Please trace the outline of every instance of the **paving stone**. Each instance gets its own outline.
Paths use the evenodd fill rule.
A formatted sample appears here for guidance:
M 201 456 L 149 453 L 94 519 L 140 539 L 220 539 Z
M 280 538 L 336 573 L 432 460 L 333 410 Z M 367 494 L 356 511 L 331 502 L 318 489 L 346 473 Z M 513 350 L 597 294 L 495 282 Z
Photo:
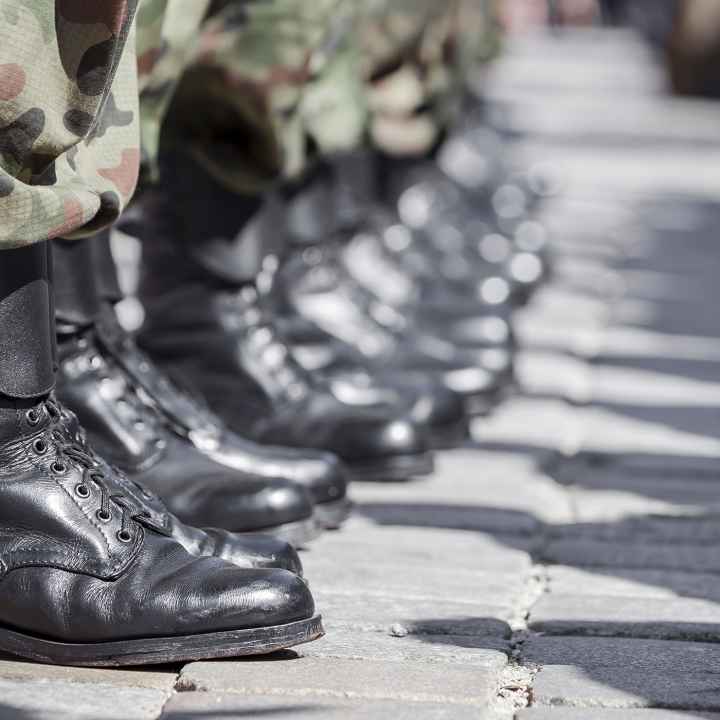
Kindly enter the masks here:
M 630 471 L 637 475 L 651 475 L 657 478 L 661 478 L 666 475 L 676 476 L 681 475 L 687 478 L 700 478 L 716 480 L 717 476 L 717 458 L 704 456 L 684 456 L 668 455 L 660 452 L 647 454 L 627 453 L 620 455 L 613 455 L 605 456 L 619 472 L 626 472 Z
M 504 572 L 526 572 L 532 563 L 529 553 L 536 549 L 538 539 L 511 535 L 428 528 L 375 526 L 358 532 L 346 531 L 326 535 L 313 545 L 312 553 L 340 558 L 349 564 L 370 562 L 380 566 L 389 557 L 388 548 L 392 548 L 392 562 L 416 568 L 427 568 L 439 565 L 446 568 L 453 568 L 485 570 L 500 570 Z
M 125 687 L 99 682 L 92 684 L 72 682 L 60 682 L 53 680 L 32 680 L 25 678 L 17 680 L 0 680 L 0 720 L 99 720 L 148 720 L 158 717 L 170 692 L 140 687 Z
M 690 456 L 720 457 L 720 442 L 712 435 L 712 431 L 699 427 L 692 427 L 697 424 L 696 409 L 691 413 L 678 412 L 675 418 L 677 425 L 670 425 L 667 415 L 670 411 L 669 408 L 642 418 L 631 416 L 618 411 L 605 408 L 593 407 L 578 409 L 576 419 L 583 427 L 581 450 L 620 453 L 651 453 L 655 452 L 669 455 Z M 686 419 L 691 427 L 684 429 Z
M 487 418 L 480 418 L 473 424 L 473 438 L 481 447 L 499 447 L 509 451 L 516 450 L 533 452 L 542 459 L 550 457 L 559 450 L 570 452 L 579 447 L 580 438 L 575 421 L 575 409 L 570 407 L 562 400 L 517 397 L 509 399 Z
M 517 720 L 720 720 L 720 714 L 691 711 L 656 709 L 621 709 L 584 707 L 581 709 L 557 707 L 532 707 L 520 711 L 517 716 Z
M 595 366 L 590 373 L 591 398 L 594 403 L 616 404 L 622 407 L 633 405 L 652 407 L 658 407 L 663 411 L 673 407 L 704 409 L 720 407 L 720 383 L 700 380 L 678 374 L 663 373 L 631 368 L 600 366 Z M 672 412 L 668 419 L 672 421 Z
M 606 571 L 597 568 L 588 570 L 563 566 L 549 566 L 547 570 L 547 579 L 550 593 L 557 596 L 570 595 L 583 595 L 614 596 L 638 598 L 645 597 L 667 598 L 682 597 L 704 599 L 720 603 L 720 583 L 717 575 L 676 571 L 636 569 L 632 570 L 613 568 Z
M 551 317 L 546 317 L 536 314 L 519 312 L 513 323 L 516 336 L 521 346 L 529 349 L 546 351 L 563 352 L 583 356 L 582 348 L 597 348 L 600 344 L 603 331 L 602 327 L 589 327 L 578 322 L 573 326 L 569 326 L 565 323 L 559 323 Z
M 565 398 L 585 399 L 590 397 L 590 373 L 586 363 L 565 353 L 534 350 L 534 351 L 520 351 L 515 359 L 515 372 L 516 378 L 524 393 L 530 395 L 541 395 Z
M 572 96 L 563 100 L 560 113 L 554 103 L 526 101 L 513 105 L 509 118 L 510 126 L 514 132 L 522 133 L 527 132 L 547 135 L 576 138 L 585 144 L 621 138 L 624 142 L 647 143 L 649 139 L 683 143 L 698 142 L 717 143 L 717 133 L 711 131 L 720 124 L 720 117 L 715 103 L 709 102 L 695 104 L 679 100 L 674 101 L 666 97 L 642 96 L 633 99 L 629 97 L 627 103 L 614 103 L 610 107 L 599 98 L 584 95 L 579 98 Z
M 202 691 L 293 696 L 321 695 L 342 698 L 360 698 L 460 704 L 487 705 L 495 696 L 499 682 L 499 675 L 496 671 L 456 665 L 358 660 L 336 658 L 330 663 L 320 658 L 303 658 L 294 660 L 281 660 L 263 659 L 241 662 L 198 662 L 187 665 L 182 671 L 178 687 Z
M 412 503 L 408 504 L 408 488 L 403 486 L 387 487 L 360 487 L 353 493 L 360 512 L 378 522 L 385 524 L 408 524 L 509 533 L 531 534 L 539 530 L 538 522 L 566 522 L 573 516 L 566 491 L 549 478 L 541 475 L 533 464 L 510 459 L 504 454 L 494 458 L 495 453 L 472 449 L 443 453 L 438 461 L 437 480 L 413 485 Z
M 540 520 L 526 511 L 503 507 L 501 500 L 491 495 L 482 497 L 486 504 L 475 506 L 464 504 L 446 496 L 444 502 L 420 501 L 413 497 L 411 503 L 406 496 L 404 502 L 394 502 L 387 500 L 379 502 L 366 501 L 357 503 L 356 510 L 382 525 L 413 525 L 417 527 L 430 527 L 474 531 L 513 533 L 520 535 L 536 535 L 541 529 Z M 565 501 L 560 504 L 560 510 L 564 510 L 563 505 L 570 505 Z M 523 506 L 525 502 L 517 502 L 513 504 Z M 555 496 L 561 495 L 556 491 Z
M 528 574 L 524 572 L 483 571 L 466 568 L 434 567 L 431 574 L 419 573 L 415 565 L 405 565 L 392 558 L 383 563 L 361 562 L 347 563 L 342 556 L 320 554 L 313 552 L 302 557 L 305 573 L 314 588 L 336 593 L 347 592 L 358 595 L 399 597 L 421 601 L 430 599 L 444 600 L 450 597 L 457 602 L 475 602 L 479 600 L 489 604 L 507 604 L 524 593 Z
M 111 685 L 121 687 L 154 689 L 172 691 L 177 675 L 177 668 L 159 671 L 155 668 L 147 670 L 138 669 L 134 670 L 69 667 L 9 660 L 0 660 L 0 679 L 11 681 L 31 681 L 35 680 L 54 681 L 66 683 L 82 683 Z
M 508 637 L 510 633 L 509 623 L 517 612 L 512 606 L 494 606 L 481 603 L 460 603 L 448 600 L 426 600 L 420 603 L 416 600 L 391 597 L 369 597 L 352 593 L 336 594 L 314 591 L 316 602 L 325 619 L 328 632 L 338 627 L 369 632 L 389 632 L 391 627 L 396 625 L 403 628 L 406 633 L 424 635 L 458 635 Z
M 485 637 L 438 635 L 429 636 L 408 635 L 401 637 L 392 637 L 386 634 L 370 632 L 351 632 L 334 629 L 321 640 L 298 647 L 296 651 L 301 657 L 359 659 L 414 663 L 419 662 L 460 664 L 499 672 L 506 666 L 509 644 L 499 638 Z
M 699 506 L 681 506 L 648 499 L 644 496 L 610 491 L 574 491 L 579 522 L 568 525 L 553 527 L 550 533 L 555 537 L 592 539 L 612 541 L 620 540 L 644 543 L 654 542 L 702 545 L 709 543 L 720 544 L 720 515 L 717 508 L 710 513 L 692 515 L 703 511 Z
M 616 193 L 644 193 L 660 195 L 672 195 L 676 193 L 686 193 L 710 199 L 720 197 L 720 183 L 713 171 L 720 160 L 720 149 L 681 147 L 661 148 L 651 145 L 635 148 L 629 154 L 626 147 L 612 143 L 581 148 L 574 144 L 543 137 L 520 140 L 512 143 L 507 151 L 513 155 L 513 163 L 518 167 L 550 166 L 554 176 L 562 178 L 566 186 L 572 187 L 574 192 L 591 193 L 600 188 L 610 188 Z
M 666 333 L 679 333 L 704 336 L 714 336 L 717 331 L 716 317 L 712 311 L 712 298 L 708 298 L 705 304 L 692 303 L 628 300 L 622 301 L 615 305 L 609 324 L 640 326 Z M 657 256 L 662 260 L 654 266 L 661 270 L 669 269 L 674 259 L 667 258 L 667 252 Z M 707 272 L 707 268 L 696 266 L 699 273 Z
M 585 567 L 636 569 L 664 569 L 669 570 L 714 573 L 720 572 L 720 553 L 717 545 L 706 544 L 686 545 L 675 543 L 612 541 L 589 540 L 578 537 L 569 537 L 551 541 L 544 547 L 542 555 L 544 560 L 549 563 Z
M 714 480 L 717 476 L 717 459 L 713 457 L 672 455 L 661 453 L 622 453 L 582 452 L 571 458 L 564 458 L 552 467 L 552 476 L 559 482 L 591 488 L 624 490 L 632 487 L 632 483 L 638 481 L 641 493 L 649 487 L 648 481 L 662 488 L 666 482 L 678 484 L 704 480 Z M 710 487 L 699 485 L 693 486 L 697 492 L 712 493 L 715 482 Z
M 355 701 L 336 697 L 324 697 L 320 695 L 292 695 L 278 697 L 254 695 L 204 693 L 181 693 L 173 697 L 167 705 L 162 716 L 162 720 L 228 720 L 232 718 L 282 718 L 287 717 L 312 720 L 375 720 L 379 718 L 392 718 L 396 720 L 509 720 L 511 716 L 503 717 L 492 711 L 486 711 L 474 706 L 397 701 L 368 700 L 364 698 Z
M 720 605 L 712 601 L 689 598 L 676 599 L 668 598 L 572 595 L 558 596 L 551 594 L 542 597 L 532 608 L 528 625 L 532 630 L 546 634 L 563 635 L 604 636 L 711 641 L 720 641 Z
M 588 707 L 631 708 L 653 707 L 692 710 L 720 710 L 720 687 L 715 676 L 709 675 L 658 675 L 628 672 L 623 668 L 594 668 L 586 670 L 570 666 L 548 666 L 539 672 L 533 685 L 533 701 L 535 705 Z
M 591 672 L 596 668 L 613 668 L 629 674 L 637 674 L 655 678 L 666 676 L 703 676 L 720 672 L 720 647 L 716 644 L 693 642 L 613 638 L 603 638 L 531 636 L 522 646 L 522 662 L 539 666 L 571 666 Z

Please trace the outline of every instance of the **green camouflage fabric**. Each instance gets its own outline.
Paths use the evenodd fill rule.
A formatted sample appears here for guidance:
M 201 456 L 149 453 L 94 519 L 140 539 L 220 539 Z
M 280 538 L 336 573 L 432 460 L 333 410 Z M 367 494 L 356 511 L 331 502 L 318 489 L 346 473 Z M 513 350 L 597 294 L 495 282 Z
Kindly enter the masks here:
M 369 127 L 371 139 L 377 147 L 392 155 L 419 155 L 427 152 L 437 139 L 442 128 L 452 115 L 458 96 L 455 86 L 458 79 L 455 41 L 460 0 L 450 0 L 440 3 L 435 0 L 364 0 L 365 11 L 360 30 L 362 61 L 361 71 L 366 81 L 371 117 Z
M 0 0 L 0 249 L 17 247 L 53 238 L 89 234 L 115 220 L 133 193 L 138 172 L 137 111 L 138 94 L 136 79 L 133 21 L 138 0 Z
M 200 39 L 200 32 L 212 0 L 143 0 L 137 15 L 137 61 L 141 99 L 140 127 L 143 158 L 142 166 L 150 178 L 157 179 L 156 165 L 161 127 L 177 84 L 186 68 L 194 59 Z
M 354 30 L 358 11 L 358 0 L 214 0 L 204 25 L 193 61 L 179 82 L 163 130 L 162 141 L 184 148 L 221 183 L 240 194 L 258 194 L 281 179 L 295 178 L 304 170 L 315 151 L 330 152 L 359 144 L 365 129 L 365 99 L 361 78 L 357 71 L 358 53 Z
M 477 67 L 496 52 L 498 34 L 494 0 L 447 0 L 441 3 L 434 0 L 364 0 L 365 10 L 360 36 L 363 60 L 361 70 L 367 85 L 367 93 L 371 116 L 369 126 L 371 141 L 387 154 L 402 156 L 422 155 L 429 151 L 439 138 L 444 129 L 458 117 L 466 88 Z

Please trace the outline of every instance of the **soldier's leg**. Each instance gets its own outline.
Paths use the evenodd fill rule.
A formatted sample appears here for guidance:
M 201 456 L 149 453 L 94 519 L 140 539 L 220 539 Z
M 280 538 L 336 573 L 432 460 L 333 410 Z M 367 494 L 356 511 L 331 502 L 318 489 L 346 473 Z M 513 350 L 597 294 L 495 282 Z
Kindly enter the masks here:
M 295 187 L 315 144 L 304 125 L 306 118 L 317 117 L 326 100 L 317 83 L 351 35 L 354 4 L 343 0 L 326 0 L 314 4 L 276 0 L 272 2 L 224 3 L 207 27 L 206 51 L 180 84 L 165 129 L 160 168 L 180 168 L 148 198 L 144 243 L 148 251 L 141 291 L 148 313 L 140 340 L 154 358 L 187 378 L 236 431 L 263 443 L 335 451 L 359 473 L 390 476 L 427 469 L 429 460 L 421 433 L 409 423 L 380 411 L 359 411 L 338 401 L 294 360 L 278 336 L 273 314 L 267 312 L 268 298 L 258 294 L 273 275 L 287 242 L 281 216 L 275 209 Z M 347 129 L 343 120 L 324 139 L 331 143 Z
M 112 221 L 132 194 L 139 156 L 134 127 L 137 99 L 131 26 L 135 3 L 122 1 L 89 4 L 3 0 L 0 16 L 0 228 L 0 480 L 4 494 L 0 518 L 0 554 L 4 570 L 0 582 L 0 650 L 44 662 L 89 665 L 136 664 L 256 652 L 258 639 L 268 650 L 278 647 L 277 626 L 268 632 L 266 625 L 282 625 L 281 647 L 310 638 L 320 632 L 306 585 L 295 575 L 282 570 L 243 570 L 215 557 L 196 557 L 175 538 L 174 520 L 165 509 L 116 472 L 89 447 L 74 416 L 51 396 L 55 372 L 54 287 L 49 238 L 87 233 Z M 88 297 L 70 308 L 67 295 L 59 294 L 57 304 L 72 310 L 71 322 L 78 322 Z M 244 601 L 241 609 L 233 598 L 254 592 L 255 583 L 261 583 L 262 604 Z M 268 590 L 278 602 L 268 615 Z

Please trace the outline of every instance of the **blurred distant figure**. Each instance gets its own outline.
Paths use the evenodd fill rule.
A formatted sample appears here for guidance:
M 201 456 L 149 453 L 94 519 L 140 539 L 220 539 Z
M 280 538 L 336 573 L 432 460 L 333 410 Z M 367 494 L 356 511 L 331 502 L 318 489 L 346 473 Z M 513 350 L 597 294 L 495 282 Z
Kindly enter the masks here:
M 675 27 L 667 45 L 672 83 L 675 91 L 680 94 L 702 96 L 716 98 L 720 98 L 720 74 L 718 70 L 720 58 L 720 2 L 716 0 L 683 0 L 677 3 L 677 8 Z
M 600 4 L 604 23 L 614 26 L 627 26 L 638 30 L 656 46 L 665 47 L 675 27 L 682 0 L 601 0 Z M 709 2 L 717 4 L 715 0 Z

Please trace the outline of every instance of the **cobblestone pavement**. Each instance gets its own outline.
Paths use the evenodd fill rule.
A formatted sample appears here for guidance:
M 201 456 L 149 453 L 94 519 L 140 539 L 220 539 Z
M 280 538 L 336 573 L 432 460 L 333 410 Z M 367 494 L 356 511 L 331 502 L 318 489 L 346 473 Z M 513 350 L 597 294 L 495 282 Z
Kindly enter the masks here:
M 472 446 L 442 455 L 434 478 L 406 484 L 356 487 L 357 514 L 342 532 L 325 535 L 303 559 L 327 627 L 327 638 L 278 657 L 242 662 L 201 662 L 147 671 L 94 671 L 0 662 L 0 718 L 163 718 L 167 720 L 251 718 L 331 718 L 583 720 L 665 720 L 720 717 L 720 323 L 717 316 L 720 258 L 716 248 L 720 192 L 720 109 L 660 99 L 662 81 L 646 50 L 628 35 L 576 33 L 563 40 L 542 38 L 516 44 L 489 79 L 489 90 L 506 122 L 526 134 L 513 146 L 519 162 L 541 162 L 566 181 L 565 191 L 545 209 L 559 257 L 555 279 L 517 320 L 523 350 L 518 359 L 519 391 L 489 420 L 478 421 Z

